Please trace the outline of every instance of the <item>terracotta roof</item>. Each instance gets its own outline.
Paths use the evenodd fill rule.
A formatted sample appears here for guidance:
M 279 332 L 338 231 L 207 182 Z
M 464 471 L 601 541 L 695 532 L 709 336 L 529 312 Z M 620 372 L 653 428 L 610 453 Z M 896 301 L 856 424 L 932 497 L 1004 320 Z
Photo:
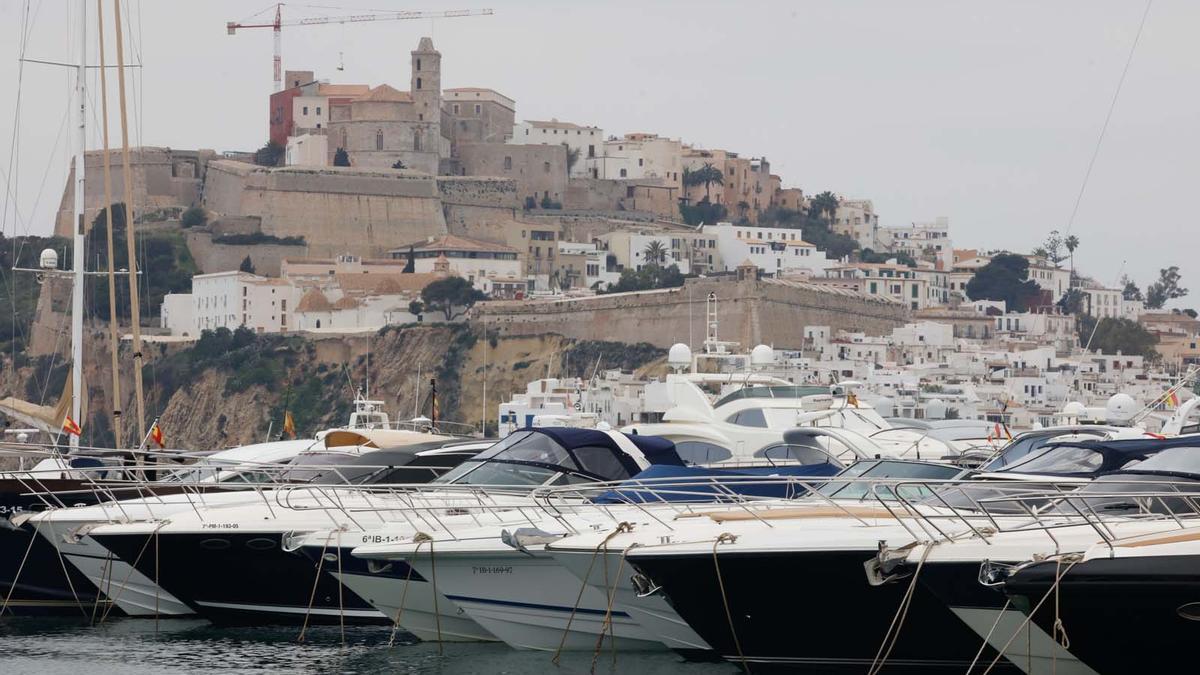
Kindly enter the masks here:
M 474 87 L 460 87 L 456 88 L 447 88 L 442 91 L 444 92 L 459 93 L 493 93 L 500 94 L 496 90 L 488 88 Z
M 370 86 L 365 84 L 330 84 L 322 83 L 318 85 L 318 94 L 321 96 L 328 96 L 332 97 L 345 96 L 355 97 L 364 95 L 370 91 Z
M 352 297 L 348 295 L 346 295 L 333 304 L 333 308 L 338 310 L 351 309 L 359 308 L 360 303 Z
M 412 100 L 410 93 L 397 90 L 386 84 L 382 84 L 353 99 L 357 102 L 361 101 L 372 102 L 411 102 Z
M 336 281 L 344 293 L 359 295 L 368 295 L 397 294 L 418 292 L 434 281 L 441 279 L 443 275 L 431 273 L 425 273 L 363 274 L 334 274 Z
M 333 306 L 325 295 L 318 289 L 314 288 L 306 292 L 297 305 L 294 311 L 299 312 L 326 311 L 331 311 Z
M 505 245 L 452 235 L 445 235 L 413 243 L 393 250 L 404 254 L 410 247 L 417 251 L 448 250 L 508 252 L 516 253 L 516 249 Z M 402 265 L 405 261 L 397 260 Z

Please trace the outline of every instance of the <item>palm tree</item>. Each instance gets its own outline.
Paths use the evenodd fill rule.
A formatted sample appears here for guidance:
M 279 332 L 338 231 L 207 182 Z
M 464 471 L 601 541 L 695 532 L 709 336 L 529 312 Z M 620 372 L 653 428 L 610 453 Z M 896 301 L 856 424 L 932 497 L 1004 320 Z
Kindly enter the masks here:
M 682 179 L 683 185 L 689 187 L 704 184 L 706 192 L 706 201 L 711 201 L 711 184 L 723 185 L 723 177 L 722 172 L 711 163 L 704 163 L 701 168 L 693 170 L 685 168 Z
M 831 191 L 825 191 L 813 197 L 810 201 L 810 212 L 818 217 L 823 213 L 827 213 L 831 224 L 836 213 L 839 203 L 838 198 Z
M 1077 236 L 1074 235 L 1070 235 L 1063 240 L 1063 244 L 1068 251 L 1070 256 L 1071 272 L 1071 277 L 1074 282 L 1075 275 L 1074 253 L 1080 242 Z
M 646 246 L 643 253 L 648 264 L 660 265 L 665 259 L 666 249 L 660 240 L 652 240 Z

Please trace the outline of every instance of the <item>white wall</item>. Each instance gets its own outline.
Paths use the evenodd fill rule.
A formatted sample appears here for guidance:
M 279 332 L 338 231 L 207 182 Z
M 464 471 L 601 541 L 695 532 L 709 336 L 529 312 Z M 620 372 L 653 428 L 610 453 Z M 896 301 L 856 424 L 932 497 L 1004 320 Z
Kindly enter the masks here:
M 571 168 L 570 177 L 586 177 L 591 175 L 587 161 L 590 157 L 599 157 L 603 154 L 604 131 L 597 127 L 568 127 L 560 128 L 554 125 L 542 126 L 528 120 L 514 124 L 512 137 L 507 143 L 519 145 L 533 144 L 552 145 L 566 144 L 570 150 L 579 150 L 579 158 Z
M 288 137 L 285 155 L 285 165 L 290 166 L 326 166 L 328 159 L 328 138 L 324 135 L 317 135 L 305 134 L 300 136 L 292 136 Z

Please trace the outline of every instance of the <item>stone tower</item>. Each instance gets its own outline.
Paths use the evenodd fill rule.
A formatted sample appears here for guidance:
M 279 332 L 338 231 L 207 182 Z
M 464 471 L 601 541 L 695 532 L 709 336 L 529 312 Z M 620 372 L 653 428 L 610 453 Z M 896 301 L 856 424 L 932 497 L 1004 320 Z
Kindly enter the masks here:
M 434 48 L 431 37 L 422 37 L 417 48 L 411 53 L 412 63 L 411 85 L 410 90 L 418 120 L 428 124 L 430 147 L 421 149 L 437 151 L 437 140 L 441 135 L 440 125 L 441 111 L 441 71 L 440 64 L 441 54 Z

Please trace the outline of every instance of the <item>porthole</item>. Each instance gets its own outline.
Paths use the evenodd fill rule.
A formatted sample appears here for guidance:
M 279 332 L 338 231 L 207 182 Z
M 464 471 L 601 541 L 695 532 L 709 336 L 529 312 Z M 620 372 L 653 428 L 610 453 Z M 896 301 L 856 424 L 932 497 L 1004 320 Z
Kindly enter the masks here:
M 246 542 L 246 547 L 255 550 L 268 550 L 275 547 L 276 543 L 273 539 L 263 538 L 255 538 Z
M 229 540 L 213 538 L 211 539 L 202 540 L 200 543 L 201 548 L 212 550 L 222 550 L 230 548 L 231 544 Z

